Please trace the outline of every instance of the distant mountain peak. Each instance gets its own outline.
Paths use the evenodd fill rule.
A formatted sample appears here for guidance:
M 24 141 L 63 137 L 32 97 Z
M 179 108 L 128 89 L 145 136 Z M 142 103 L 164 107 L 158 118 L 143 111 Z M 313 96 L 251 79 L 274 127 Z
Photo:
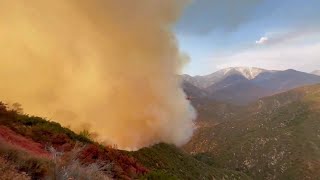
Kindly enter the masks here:
M 274 71 L 266 70 L 261 68 L 253 67 L 230 67 L 228 68 L 222 69 L 215 72 L 211 74 L 203 76 L 194 76 L 184 75 L 184 80 L 185 80 L 193 85 L 202 89 L 208 88 L 208 87 L 213 85 L 225 79 L 226 78 L 233 76 L 244 76 L 242 77 L 248 80 L 251 80 L 255 78 L 262 73 L 267 72 L 272 72 Z
M 264 72 L 269 71 L 264 69 L 253 67 L 228 67 L 230 68 L 226 68 L 219 71 L 221 71 L 225 74 L 224 75 L 230 74 L 236 72 L 244 76 L 245 77 L 249 80 L 253 79 L 259 75 L 260 74 Z

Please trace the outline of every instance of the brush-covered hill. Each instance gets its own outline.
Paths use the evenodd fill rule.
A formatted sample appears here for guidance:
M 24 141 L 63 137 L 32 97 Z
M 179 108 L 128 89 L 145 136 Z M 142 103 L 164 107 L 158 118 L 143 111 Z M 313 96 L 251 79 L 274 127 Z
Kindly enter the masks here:
M 10 110 L 2 103 L 0 103 L 0 179 L 71 179 L 120 179 L 250 179 L 244 173 L 216 168 L 211 164 L 198 158 L 186 153 L 172 145 L 160 144 L 134 152 L 121 151 L 109 146 L 104 146 L 93 141 L 90 137 L 90 132 L 84 131 L 78 134 L 54 122 L 48 121 L 42 118 L 25 115 L 14 110 Z M 21 112 L 21 107 L 17 109 Z
M 216 166 L 233 170 L 237 170 L 248 174 L 255 179 L 319 179 L 320 175 L 320 85 L 303 87 L 262 99 L 246 107 L 246 109 L 235 114 L 237 118 L 232 121 L 226 121 L 217 125 L 205 126 L 200 126 L 193 138 L 184 148 L 191 153 L 203 153 L 210 154 L 214 161 Z
M 176 179 L 232 179 L 251 179 L 243 173 L 214 167 L 214 164 L 204 161 L 200 158 L 196 156 L 192 156 L 172 145 L 164 144 L 162 143 L 149 148 L 144 148 L 138 151 L 134 152 L 130 152 L 130 154 L 155 173 L 163 174 L 167 174 L 169 178 Z

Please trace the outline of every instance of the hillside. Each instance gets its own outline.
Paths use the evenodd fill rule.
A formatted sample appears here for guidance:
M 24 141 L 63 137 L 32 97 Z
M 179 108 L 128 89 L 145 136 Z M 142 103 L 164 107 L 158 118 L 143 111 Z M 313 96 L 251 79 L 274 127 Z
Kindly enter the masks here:
M 209 164 L 193 157 L 172 145 L 163 144 L 159 144 L 149 148 L 144 148 L 136 152 L 129 153 L 147 167 L 155 172 L 160 174 L 164 173 L 170 175 L 171 178 L 184 179 L 251 179 L 243 173 L 227 170 L 216 168 L 214 168 Z
M 228 85 L 228 87 L 222 88 L 213 92 L 210 88 L 212 87 L 207 88 L 210 93 L 209 98 L 210 98 L 217 101 L 224 102 L 231 104 L 238 105 L 245 105 L 258 99 L 269 95 L 273 93 L 269 90 L 255 84 L 248 80 L 246 80 L 241 82 Z M 212 88 L 214 88 L 214 84 Z
M 316 70 L 311 73 L 319 76 L 320 76 L 320 70 Z
M 86 131 L 77 134 L 55 122 L 51 122 L 41 118 L 24 115 L 14 110 L 9 110 L 4 104 L 0 103 L 0 179 L 12 179 L 12 177 L 21 177 L 21 179 L 43 179 L 48 178 L 67 179 L 72 177 L 76 179 L 115 179 L 208 179 L 216 178 L 217 179 L 250 179 L 244 173 L 216 168 L 184 152 L 172 145 L 162 144 L 157 145 L 134 152 L 121 151 L 109 146 L 106 147 L 91 140 L 90 136 L 90 132 Z
M 4 104 L 0 103 L 0 156 L 10 163 L 15 165 L 17 170 L 23 174 L 27 174 L 33 179 L 40 179 L 51 178 L 66 179 L 71 178 L 79 179 L 88 176 L 94 179 L 109 179 L 113 178 L 120 179 L 128 179 L 142 176 L 150 171 L 133 158 L 111 147 L 106 147 L 94 142 L 90 138 L 90 133 L 86 131 L 77 134 L 55 122 L 51 122 L 41 118 L 20 114 L 13 110 L 8 110 Z
M 320 125 L 319 121 L 320 113 L 320 85 L 313 85 L 315 86 L 304 87 L 259 100 L 259 101 L 248 106 L 241 112 L 236 113 L 236 120 L 223 122 L 217 125 L 205 126 L 200 126 L 193 138 L 184 148 L 191 153 L 209 153 L 213 158 L 217 166 L 233 170 L 238 170 L 247 173 L 255 179 L 317 179 L 320 175 Z

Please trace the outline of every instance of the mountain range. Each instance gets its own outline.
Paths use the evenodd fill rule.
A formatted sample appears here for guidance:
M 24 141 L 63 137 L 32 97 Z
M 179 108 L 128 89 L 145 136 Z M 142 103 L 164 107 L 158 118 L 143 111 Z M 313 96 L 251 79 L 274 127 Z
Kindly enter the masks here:
M 204 97 L 206 98 L 238 105 L 245 105 L 255 101 L 263 97 L 268 96 L 289 90 L 298 87 L 320 83 L 320 76 L 316 75 L 318 71 L 311 73 L 306 73 L 291 69 L 282 71 L 276 70 L 268 70 L 252 67 L 234 67 L 220 70 L 214 73 L 204 76 L 197 76 L 183 75 L 183 79 L 185 91 L 190 92 L 191 97 L 192 95 Z

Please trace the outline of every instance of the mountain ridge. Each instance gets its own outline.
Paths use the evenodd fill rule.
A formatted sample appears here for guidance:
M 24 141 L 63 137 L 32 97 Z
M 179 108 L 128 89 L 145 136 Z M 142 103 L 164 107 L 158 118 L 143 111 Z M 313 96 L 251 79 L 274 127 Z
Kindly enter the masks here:
M 225 76 L 234 75 L 236 74 L 244 76 L 247 79 L 252 79 L 256 77 L 258 75 L 263 72 L 270 71 L 261 68 L 251 67 L 231 67 L 223 69 L 222 69 L 208 75 L 201 76 L 197 75 L 198 76 L 192 76 L 185 74 L 183 76 L 184 80 L 185 80 L 194 85 L 200 88 L 206 88 L 218 82 L 224 78 Z
M 279 70 L 267 70 L 259 68 L 253 68 L 237 67 L 235 68 L 228 68 L 220 70 L 212 74 L 205 76 L 196 76 L 194 77 L 187 75 L 182 76 L 184 82 L 188 82 L 202 91 L 202 94 L 206 94 L 207 98 L 213 99 L 218 101 L 230 103 L 238 105 L 245 105 L 261 98 L 279 93 L 302 86 L 320 83 L 320 76 L 291 69 L 281 71 Z

